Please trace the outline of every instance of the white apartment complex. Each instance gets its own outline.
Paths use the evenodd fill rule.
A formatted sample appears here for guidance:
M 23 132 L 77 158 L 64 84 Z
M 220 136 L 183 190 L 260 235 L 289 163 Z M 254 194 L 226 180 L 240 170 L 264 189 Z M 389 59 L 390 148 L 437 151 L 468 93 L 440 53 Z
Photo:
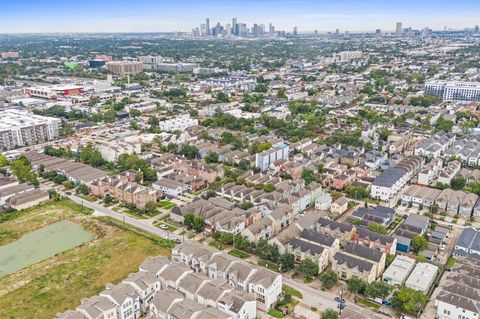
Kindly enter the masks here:
M 347 61 L 357 59 L 359 59 L 363 57 L 363 53 L 364 52 L 356 50 L 358 51 L 342 51 L 338 53 L 334 54 L 334 59 L 340 61 Z
M 160 130 L 168 132 L 179 131 L 183 132 L 184 131 L 189 127 L 194 125 L 198 125 L 198 121 L 197 119 L 193 119 L 188 115 L 184 115 L 178 117 L 163 121 L 162 120 L 159 124 Z
M 9 150 L 21 146 L 26 146 L 53 140 L 59 137 L 59 132 L 61 124 L 61 120 L 60 119 L 36 115 L 32 113 L 24 111 L 9 109 L 11 110 L 0 111 L 0 150 Z
M 429 94 L 437 96 L 445 101 L 454 101 L 458 100 L 471 101 L 480 101 L 480 82 L 450 81 L 452 82 L 444 81 L 430 81 L 425 83 L 425 92 Z

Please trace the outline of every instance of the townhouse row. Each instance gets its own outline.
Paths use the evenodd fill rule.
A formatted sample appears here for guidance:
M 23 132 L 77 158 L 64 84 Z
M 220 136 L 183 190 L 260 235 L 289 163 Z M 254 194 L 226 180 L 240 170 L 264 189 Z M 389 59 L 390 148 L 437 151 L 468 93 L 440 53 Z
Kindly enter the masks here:
M 442 190 L 416 185 L 411 185 L 402 195 L 402 203 L 407 204 L 411 204 L 414 206 L 430 207 L 434 205 L 438 206 L 438 210 L 454 216 L 459 214 L 468 218 L 474 216 L 480 216 L 480 204 L 478 195 L 458 190 L 446 189 Z
M 196 319 L 253 319 L 257 317 L 257 308 L 266 311 L 281 298 L 282 277 L 267 270 L 254 267 L 231 256 L 194 242 L 184 242 L 173 250 L 171 260 L 164 256 L 149 257 L 139 267 L 139 271 L 131 274 L 120 283 L 115 285 L 109 283 L 99 295 L 83 300 L 76 309 L 57 314 L 54 319 L 136 319 L 144 316 L 154 319 L 181 318 Z
M 157 202 L 157 192 L 153 189 L 139 184 L 135 182 L 136 173 L 133 171 L 127 171 L 114 177 L 108 176 L 90 183 L 90 193 L 94 196 L 103 198 L 107 195 L 109 195 L 121 202 L 127 204 L 132 205 L 142 210 L 148 202 Z

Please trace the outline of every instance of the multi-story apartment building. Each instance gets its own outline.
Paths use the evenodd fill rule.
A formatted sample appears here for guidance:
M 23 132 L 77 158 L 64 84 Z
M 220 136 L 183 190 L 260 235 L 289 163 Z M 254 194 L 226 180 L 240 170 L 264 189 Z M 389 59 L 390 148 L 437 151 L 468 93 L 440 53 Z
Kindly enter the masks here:
M 373 198 L 377 198 L 384 201 L 388 201 L 394 197 L 406 184 L 409 180 L 419 172 L 424 161 L 420 156 L 408 156 L 396 165 L 387 169 L 377 176 L 372 184 L 371 191 L 371 195 Z
M 33 114 L 29 112 L 11 109 L 11 110 L 0 111 L 0 149 L 9 150 L 21 146 L 26 146 L 53 140 L 59 137 L 59 132 L 61 124 L 61 120 L 56 118 L 52 118 Z
M 269 166 L 276 161 L 281 160 L 288 160 L 289 154 L 289 146 L 282 142 L 281 142 L 274 145 L 269 149 L 265 151 L 255 154 L 255 166 L 262 171 L 268 170 Z
M 127 75 L 137 74 L 142 72 L 143 70 L 143 65 L 141 62 L 129 61 L 109 61 L 111 62 L 107 62 L 105 66 L 108 71 L 114 74 L 122 76 Z
M 425 83 L 425 92 L 429 94 L 437 96 L 445 101 L 454 101 L 458 100 L 473 101 L 480 101 L 480 83 L 476 82 L 452 81 L 453 82 L 443 81 L 430 81 Z

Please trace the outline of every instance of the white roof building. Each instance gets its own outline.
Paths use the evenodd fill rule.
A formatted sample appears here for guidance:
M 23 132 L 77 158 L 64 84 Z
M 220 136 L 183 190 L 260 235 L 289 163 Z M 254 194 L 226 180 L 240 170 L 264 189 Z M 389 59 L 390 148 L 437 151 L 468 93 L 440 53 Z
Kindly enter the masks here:
M 415 260 L 406 256 L 402 256 L 398 255 L 386 270 L 382 276 L 383 281 L 391 285 L 400 285 L 404 284 L 407 278 L 415 267 Z
M 427 294 L 434 282 L 437 274 L 438 268 L 437 266 L 427 263 L 418 263 L 410 275 L 405 283 L 406 287 L 421 291 Z

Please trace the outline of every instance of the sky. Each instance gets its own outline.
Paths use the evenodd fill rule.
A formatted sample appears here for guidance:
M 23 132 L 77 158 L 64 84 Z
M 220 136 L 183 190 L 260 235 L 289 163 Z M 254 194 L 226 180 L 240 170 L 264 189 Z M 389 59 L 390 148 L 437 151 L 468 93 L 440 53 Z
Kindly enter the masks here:
M 232 17 L 236 17 L 239 22 L 245 22 L 249 26 L 255 23 L 268 25 L 271 21 L 278 30 L 290 31 L 297 25 L 300 33 L 315 30 L 324 31 L 373 31 L 378 28 L 384 31 L 394 31 L 396 21 L 402 22 L 404 27 L 410 26 L 417 30 L 428 26 L 436 31 L 444 28 L 461 29 L 480 24 L 480 0 L 299 0 L 111 0 L 0 0 L 0 33 L 87 32 L 155 32 L 188 31 L 202 23 L 209 17 L 211 27 L 218 22 L 224 25 L 231 22 Z

